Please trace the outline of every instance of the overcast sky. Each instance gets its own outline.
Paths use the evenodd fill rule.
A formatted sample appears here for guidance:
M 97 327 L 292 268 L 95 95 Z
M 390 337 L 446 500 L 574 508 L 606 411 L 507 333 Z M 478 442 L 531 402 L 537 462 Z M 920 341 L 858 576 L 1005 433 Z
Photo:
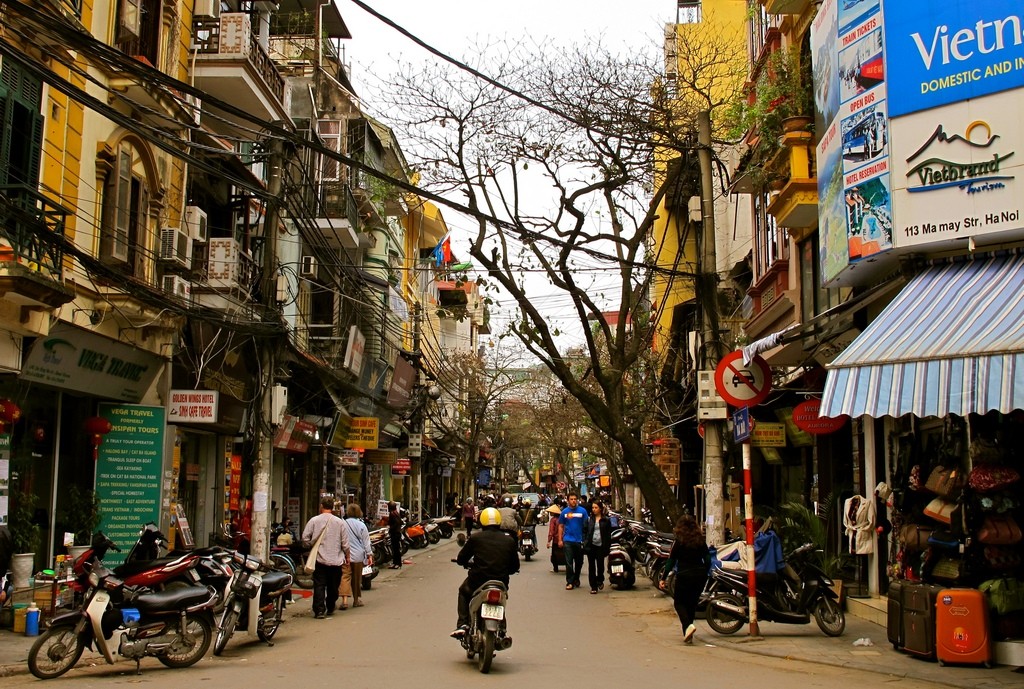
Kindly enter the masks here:
M 516 39 L 528 36 L 535 42 L 550 40 L 561 45 L 584 44 L 598 38 L 607 49 L 642 52 L 661 57 L 664 23 L 676 20 L 676 2 L 669 0 L 517 0 L 509 3 L 486 0 L 363 0 L 366 4 L 435 48 L 455 58 L 462 58 L 470 47 L 491 43 L 487 39 Z M 380 116 L 374 105 L 374 89 L 396 70 L 396 62 L 420 61 L 433 58 L 427 52 L 349 0 L 335 0 L 353 37 L 342 44 L 352 79 L 369 112 Z M 543 300 L 542 309 L 554 326 L 577 335 L 559 338 L 561 347 L 580 341 L 579 324 L 567 295 L 537 296 Z M 444 214 L 453 230 L 453 248 L 460 259 L 466 259 L 469 233 L 459 229 L 472 227 L 451 210 Z M 502 308 L 493 325 L 496 335 L 512 312 Z

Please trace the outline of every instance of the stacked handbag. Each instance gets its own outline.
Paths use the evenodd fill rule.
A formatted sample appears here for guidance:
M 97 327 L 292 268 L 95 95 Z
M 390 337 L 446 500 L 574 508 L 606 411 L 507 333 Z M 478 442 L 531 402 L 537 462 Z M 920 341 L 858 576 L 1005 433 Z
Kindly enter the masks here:
M 1019 574 L 1024 579 L 1024 545 L 1017 513 L 1020 502 L 1020 473 L 1013 468 L 994 461 L 977 463 L 969 473 L 956 466 L 934 466 L 923 481 L 920 470 L 910 472 L 909 488 L 920 496 L 917 502 L 920 511 L 907 515 L 913 523 L 903 524 L 898 533 L 900 551 L 899 564 L 894 573 L 902 578 L 952 586 L 975 586 L 988 579 Z

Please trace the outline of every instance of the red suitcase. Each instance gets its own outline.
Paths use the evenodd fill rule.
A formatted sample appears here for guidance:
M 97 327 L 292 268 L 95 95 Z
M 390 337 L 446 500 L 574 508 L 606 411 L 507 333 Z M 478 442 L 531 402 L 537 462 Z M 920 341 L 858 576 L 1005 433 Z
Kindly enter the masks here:
M 989 634 L 988 606 L 984 593 L 975 589 L 943 589 L 937 594 L 935 615 L 936 623 L 936 656 L 940 665 L 945 663 L 980 664 L 990 667 L 993 660 L 992 646 Z

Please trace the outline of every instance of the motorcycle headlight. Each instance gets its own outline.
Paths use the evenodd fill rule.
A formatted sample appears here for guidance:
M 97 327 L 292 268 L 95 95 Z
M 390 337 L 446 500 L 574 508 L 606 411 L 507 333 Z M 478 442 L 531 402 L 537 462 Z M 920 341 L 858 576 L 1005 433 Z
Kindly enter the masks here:
M 100 580 L 100 576 L 95 572 L 91 572 L 88 576 L 88 582 L 91 588 L 96 588 L 99 586 Z

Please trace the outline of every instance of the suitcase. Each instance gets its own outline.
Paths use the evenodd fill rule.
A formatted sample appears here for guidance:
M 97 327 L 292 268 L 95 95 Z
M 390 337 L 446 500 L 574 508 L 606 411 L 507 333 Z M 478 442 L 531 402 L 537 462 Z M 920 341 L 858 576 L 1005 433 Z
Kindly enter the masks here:
M 903 612 L 903 593 L 905 585 L 902 581 L 894 580 L 889 583 L 887 594 L 887 630 L 888 640 L 895 650 L 901 650 L 904 645 Z
M 935 603 L 937 595 L 944 587 L 926 584 L 905 584 L 903 591 L 903 613 L 902 617 L 903 635 L 903 651 L 929 659 L 935 659 Z
M 993 660 L 993 651 L 989 633 L 988 605 L 984 594 L 976 589 L 957 588 L 959 589 L 944 589 L 938 593 L 935 616 L 936 630 L 936 656 L 940 666 L 947 663 L 980 664 L 990 667 Z

